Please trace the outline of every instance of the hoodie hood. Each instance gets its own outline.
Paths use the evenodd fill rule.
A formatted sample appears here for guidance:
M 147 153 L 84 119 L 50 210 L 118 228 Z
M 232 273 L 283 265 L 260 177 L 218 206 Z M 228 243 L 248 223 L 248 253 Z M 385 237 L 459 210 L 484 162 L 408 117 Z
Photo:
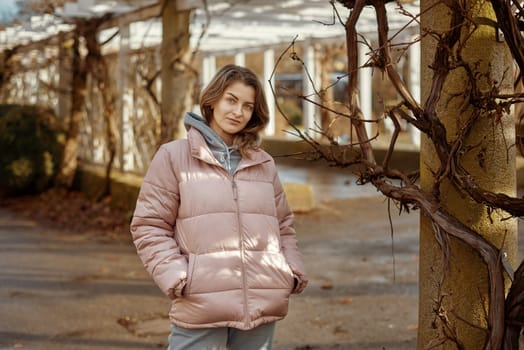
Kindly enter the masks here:
M 191 112 L 187 112 L 184 119 L 184 123 L 186 130 L 193 128 L 199 131 L 204 138 L 214 156 L 220 164 L 223 167 L 231 174 L 233 174 L 237 167 L 241 159 L 241 155 L 236 145 L 229 147 L 207 123 L 203 117 Z

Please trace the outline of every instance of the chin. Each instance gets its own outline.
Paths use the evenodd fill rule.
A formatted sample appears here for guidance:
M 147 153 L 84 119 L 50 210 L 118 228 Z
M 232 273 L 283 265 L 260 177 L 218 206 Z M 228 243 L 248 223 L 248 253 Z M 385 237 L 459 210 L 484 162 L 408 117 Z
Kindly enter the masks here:
M 232 135 L 234 135 L 241 131 L 243 129 L 239 128 L 231 128 L 227 130 L 225 130 L 225 131 Z

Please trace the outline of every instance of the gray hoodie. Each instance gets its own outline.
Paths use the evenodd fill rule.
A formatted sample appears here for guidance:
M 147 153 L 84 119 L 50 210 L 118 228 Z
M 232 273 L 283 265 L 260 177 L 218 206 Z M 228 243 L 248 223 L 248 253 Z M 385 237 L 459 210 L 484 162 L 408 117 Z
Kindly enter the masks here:
M 237 167 L 241 159 L 241 155 L 236 145 L 230 147 L 224 142 L 206 122 L 204 118 L 192 112 L 187 112 L 184 119 L 184 123 L 187 131 L 191 127 L 193 127 L 201 133 L 213 154 L 214 156 L 225 169 L 231 174 L 233 174 Z

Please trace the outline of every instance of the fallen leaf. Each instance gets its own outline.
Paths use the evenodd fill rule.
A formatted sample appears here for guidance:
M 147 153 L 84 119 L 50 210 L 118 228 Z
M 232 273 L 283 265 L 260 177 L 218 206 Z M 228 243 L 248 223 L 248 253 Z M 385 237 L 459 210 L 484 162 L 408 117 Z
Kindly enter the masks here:
M 418 328 L 418 324 L 411 324 L 407 326 L 406 329 L 409 330 L 417 330 Z
M 324 282 L 321 286 L 322 289 L 332 289 L 333 287 L 333 283 L 331 281 L 328 281 Z
M 342 297 L 337 300 L 338 305 L 339 304 L 346 305 L 348 305 L 352 303 L 352 298 L 350 297 Z
M 336 326 L 333 331 L 334 334 L 348 333 L 348 330 L 340 326 Z

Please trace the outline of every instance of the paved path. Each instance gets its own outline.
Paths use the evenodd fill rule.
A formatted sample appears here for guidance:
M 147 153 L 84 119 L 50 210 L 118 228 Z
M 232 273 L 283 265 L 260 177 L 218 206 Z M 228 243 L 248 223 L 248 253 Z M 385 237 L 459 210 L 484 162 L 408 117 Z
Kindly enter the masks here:
M 129 238 L 118 242 L 99 239 L 91 234 L 45 229 L 0 207 L 0 349 L 69 350 L 165 349 L 169 323 L 166 316 L 170 304 L 147 275 Z M 296 224 L 310 279 L 310 285 L 304 294 L 291 297 L 290 313 L 286 319 L 278 324 L 274 350 L 316 349 L 347 349 L 356 350 L 381 349 L 384 344 L 388 350 L 412 349 L 416 333 L 416 261 L 418 242 L 415 217 L 403 217 L 398 220 L 397 246 L 405 247 L 397 251 L 397 283 L 392 283 L 392 270 L 389 226 L 384 210 L 384 201 L 377 196 L 366 199 L 342 200 L 334 207 L 324 201 L 313 215 L 298 215 Z M 349 217 L 345 212 L 349 207 L 353 215 Z
M 22 219 L 0 208 L 0 349 L 44 349 L 67 350 L 98 349 L 103 350 L 130 349 L 155 349 L 164 341 L 168 326 L 167 320 L 150 329 L 136 329 L 134 335 L 132 327 L 135 320 L 153 319 L 158 320 L 165 314 L 168 304 L 148 277 L 129 242 L 111 243 L 98 241 L 89 235 L 48 230 L 36 226 L 34 222 Z M 147 322 L 142 322 L 141 326 L 147 326 Z

